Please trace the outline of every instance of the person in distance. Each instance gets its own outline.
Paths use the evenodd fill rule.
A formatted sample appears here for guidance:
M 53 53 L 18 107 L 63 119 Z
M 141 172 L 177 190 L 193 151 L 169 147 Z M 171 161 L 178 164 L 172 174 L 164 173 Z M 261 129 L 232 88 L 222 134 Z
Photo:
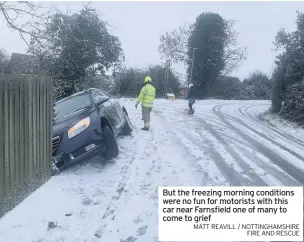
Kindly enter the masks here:
M 189 112 L 189 114 L 193 115 L 194 113 L 193 104 L 194 104 L 196 100 L 195 89 L 194 85 L 192 83 L 189 85 L 189 89 L 188 94 L 186 99 L 188 100 Z

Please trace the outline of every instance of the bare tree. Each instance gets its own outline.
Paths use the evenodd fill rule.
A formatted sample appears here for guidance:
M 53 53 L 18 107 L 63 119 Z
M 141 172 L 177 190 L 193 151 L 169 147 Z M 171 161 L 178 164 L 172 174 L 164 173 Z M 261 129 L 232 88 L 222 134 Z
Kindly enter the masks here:
M 167 32 L 160 37 L 160 41 L 161 43 L 159 47 L 159 51 L 161 54 L 162 58 L 165 58 L 173 60 L 175 62 L 187 62 L 188 39 L 191 33 L 193 26 L 194 25 L 188 25 L 184 24 L 186 25 L 180 27 L 176 29 L 170 33 Z
M 162 58 L 166 58 L 178 63 L 190 63 L 189 56 L 187 53 L 189 48 L 188 41 L 194 27 L 194 24 L 181 26 L 170 33 L 167 32 L 161 36 L 160 41 L 159 51 Z M 238 45 L 238 34 L 233 28 L 236 21 L 232 20 L 225 20 L 226 28 L 225 27 L 226 33 L 225 43 L 224 56 L 225 68 L 222 70 L 221 75 L 227 75 L 229 74 L 240 65 L 242 61 L 246 60 L 246 48 L 243 48 Z
M 236 22 L 235 20 L 226 20 L 225 22 L 227 26 L 226 31 L 227 39 L 226 37 L 224 61 L 225 61 L 225 68 L 221 74 L 225 76 L 229 74 L 234 70 L 245 60 L 246 60 L 247 48 L 243 48 L 238 45 L 238 38 L 239 34 L 235 31 L 233 27 Z
M 0 3 L 0 14 L 2 14 L 6 22 L 8 27 L 14 30 L 19 32 L 20 36 L 25 42 L 29 47 L 30 45 L 28 39 L 33 40 L 40 41 L 45 38 L 41 33 L 40 29 L 43 28 L 51 10 L 48 8 L 44 7 L 41 3 L 37 2 L 19 1 L 15 2 L 5 1 Z M 21 24 L 17 22 L 22 18 L 31 19 L 26 21 Z

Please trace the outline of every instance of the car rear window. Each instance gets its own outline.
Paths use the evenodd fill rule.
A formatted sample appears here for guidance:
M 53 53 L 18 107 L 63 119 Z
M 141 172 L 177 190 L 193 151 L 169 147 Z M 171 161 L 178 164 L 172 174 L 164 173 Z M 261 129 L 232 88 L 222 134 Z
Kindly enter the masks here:
M 91 106 L 91 102 L 89 94 L 85 93 L 84 93 L 59 102 L 59 103 L 56 104 L 54 108 L 55 110 L 55 119 L 59 119 L 86 108 Z

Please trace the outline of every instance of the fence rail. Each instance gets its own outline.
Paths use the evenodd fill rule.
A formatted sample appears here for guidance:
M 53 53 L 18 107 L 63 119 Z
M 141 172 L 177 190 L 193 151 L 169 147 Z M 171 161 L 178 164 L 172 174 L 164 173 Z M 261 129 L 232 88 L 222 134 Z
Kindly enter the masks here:
M 15 207 L 34 191 L 47 181 L 51 175 L 52 119 L 52 81 L 51 77 L 26 75 L 12 75 L 0 74 L 0 217 Z

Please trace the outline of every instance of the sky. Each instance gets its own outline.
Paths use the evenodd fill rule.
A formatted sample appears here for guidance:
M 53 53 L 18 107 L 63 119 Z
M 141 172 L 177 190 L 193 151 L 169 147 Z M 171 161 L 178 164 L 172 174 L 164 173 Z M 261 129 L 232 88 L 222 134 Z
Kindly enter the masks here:
M 112 34 L 118 36 L 121 42 L 126 58 L 126 65 L 130 67 L 146 68 L 151 65 L 164 63 L 158 51 L 158 47 L 160 43 L 160 36 L 167 31 L 169 32 L 186 23 L 194 23 L 197 16 L 204 12 L 214 12 L 219 13 L 224 19 L 232 19 L 237 21 L 234 27 L 239 34 L 239 44 L 243 47 L 247 47 L 247 60 L 243 62 L 241 66 L 230 74 L 237 77 L 242 80 L 251 73 L 258 70 L 270 75 L 274 67 L 275 54 L 273 42 L 276 34 L 281 27 L 285 28 L 287 32 L 295 30 L 296 26 L 296 11 L 304 12 L 304 6 L 303 2 L 188 2 L 135 2 L 92 2 L 91 6 L 99 12 L 102 19 L 108 22 L 111 26 L 110 30 Z M 26 53 L 26 45 L 17 33 L 8 28 L 2 16 L 0 16 L 0 48 L 4 48 L 9 54 L 13 52 L 22 53 Z M 74 2 L 51 2 L 61 10 L 68 10 L 75 12 L 82 8 L 82 2 Z M 178 65 L 173 65 L 173 69 L 178 73 L 185 74 L 185 69 L 183 64 Z

